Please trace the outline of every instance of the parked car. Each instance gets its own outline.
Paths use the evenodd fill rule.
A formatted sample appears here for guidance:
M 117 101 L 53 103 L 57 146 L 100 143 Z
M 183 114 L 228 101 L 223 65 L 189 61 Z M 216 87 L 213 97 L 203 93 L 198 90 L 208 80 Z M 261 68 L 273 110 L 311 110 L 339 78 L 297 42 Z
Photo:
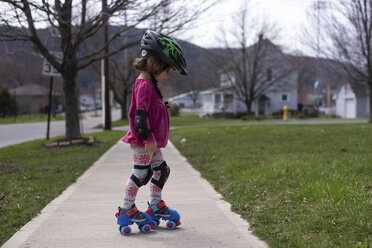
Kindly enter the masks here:
M 79 113 L 80 112 L 81 113 L 85 113 L 83 112 L 89 111 L 88 107 L 83 105 L 80 105 Z

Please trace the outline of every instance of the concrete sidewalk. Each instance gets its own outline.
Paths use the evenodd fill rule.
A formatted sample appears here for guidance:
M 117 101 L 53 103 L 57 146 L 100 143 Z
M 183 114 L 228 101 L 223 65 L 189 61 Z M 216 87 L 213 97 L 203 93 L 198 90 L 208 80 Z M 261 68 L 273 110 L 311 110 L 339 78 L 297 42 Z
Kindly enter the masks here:
M 28 223 L 7 242 L 3 246 L 4 248 L 15 247 L 54 247 L 98 247 L 102 248 L 115 247 L 139 248 L 144 247 L 194 247 L 252 247 L 257 248 L 268 247 L 265 243 L 259 240 L 248 231 L 249 224 L 230 211 L 230 205 L 221 199 L 208 182 L 200 177 L 199 172 L 195 171 L 179 153 L 171 143 L 163 151 L 163 155 L 171 169 L 170 177 L 164 188 L 163 197 L 168 206 L 175 209 L 180 213 L 182 225 L 171 231 L 165 229 L 165 222 L 161 222 L 160 226 L 149 234 L 142 234 L 136 225 L 132 225 L 132 235 L 124 236 L 119 233 L 114 214 L 121 203 L 123 195 L 124 185 L 131 172 L 132 166 L 132 152 L 127 144 L 119 142 L 108 151 L 72 185 L 42 210 L 40 214 Z M 139 189 L 136 205 L 142 211 L 147 209 L 147 203 L 149 195 L 149 184 Z

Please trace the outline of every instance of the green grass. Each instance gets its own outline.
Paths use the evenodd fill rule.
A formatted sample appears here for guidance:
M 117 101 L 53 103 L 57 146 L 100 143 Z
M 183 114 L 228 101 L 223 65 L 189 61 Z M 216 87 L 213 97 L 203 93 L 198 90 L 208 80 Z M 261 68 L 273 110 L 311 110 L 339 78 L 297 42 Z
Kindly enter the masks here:
M 117 127 L 128 126 L 129 124 L 129 120 L 119 120 L 115 121 L 112 121 L 111 126 L 113 127 Z M 102 128 L 103 126 L 102 124 L 98 124 L 95 128 Z
M 20 123 L 39 122 L 46 122 L 48 118 L 48 115 L 46 114 L 42 114 L 38 115 L 20 115 L 16 117 L 12 117 L 0 118 L 0 125 L 3 124 L 11 124 Z M 63 115 L 56 115 L 56 117 L 51 116 L 51 121 L 54 121 L 65 120 L 65 116 Z
M 197 116 L 183 116 L 181 117 L 170 117 L 170 126 L 173 127 L 189 127 L 204 126 L 208 126 L 213 125 L 211 126 L 220 125 L 227 125 L 233 123 L 241 123 L 242 125 L 247 122 L 242 121 L 239 119 L 229 119 L 207 118 L 201 118 Z M 130 121 L 126 120 L 119 120 L 117 121 L 113 121 L 112 124 L 113 127 L 124 126 L 128 126 Z M 96 128 L 101 128 L 103 124 L 99 124 Z
M 230 122 L 241 122 L 243 121 L 237 119 L 235 120 L 228 119 L 208 118 L 201 118 L 197 116 L 179 116 L 177 117 L 170 117 L 170 126 L 173 127 L 194 127 L 214 125 Z
M 202 176 L 209 180 L 232 206 L 232 210 L 239 214 L 250 223 L 254 233 L 264 240 L 272 247 L 353 247 L 360 242 L 363 244 L 365 240 L 372 241 L 372 125 L 365 124 L 355 125 L 304 125 L 288 126 L 272 125 L 179 129 L 171 131 L 171 140 L 192 165 L 201 172 Z M 188 139 L 185 143 L 179 143 L 182 138 Z
M 40 212 L 48 203 L 59 195 L 71 184 L 103 154 L 107 150 L 123 136 L 122 132 L 116 131 L 108 131 L 93 134 L 97 140 L 92 146 L 77 145 L 65 148 L 45 148 L 46 141 L 40 140 L 25 143 L 0 149 L 0 238 L 0 246 L 25 224 Z
M 270 118 L 252 116 L 239 118 L 201 118 L 197 116 L 190 115 L 188 116 L 179 116 L 175 117 L 171 116 L 170 119 L 170 127 L 185 128 L 203 127 L 212 126 L 224 126 L 235 125 L 233 126 L 245 125 L 254 123 L 255 124 L 271 124 L 274 122 L 282 121 L 282 117 L 268 117 Z M 129 121 L 127 120 L 112 121 L 112 127 L 129 126 Z M 334 121 L 336 118 L 309 118 L 305 121 L 319 121 L 317 120 L 328 121 L 326 120 Z M 102 128 L 102 124 L 100 124 L 95 127 L 98 128 Z

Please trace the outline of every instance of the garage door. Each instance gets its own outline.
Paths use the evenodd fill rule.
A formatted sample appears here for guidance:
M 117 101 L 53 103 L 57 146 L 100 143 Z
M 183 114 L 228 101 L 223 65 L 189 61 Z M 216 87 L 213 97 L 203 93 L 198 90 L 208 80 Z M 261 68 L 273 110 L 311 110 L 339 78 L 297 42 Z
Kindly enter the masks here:
M 345 99 L 345 118 L 355 118 L 355 110 L 356 110 L 355 108 L 354 99 Z

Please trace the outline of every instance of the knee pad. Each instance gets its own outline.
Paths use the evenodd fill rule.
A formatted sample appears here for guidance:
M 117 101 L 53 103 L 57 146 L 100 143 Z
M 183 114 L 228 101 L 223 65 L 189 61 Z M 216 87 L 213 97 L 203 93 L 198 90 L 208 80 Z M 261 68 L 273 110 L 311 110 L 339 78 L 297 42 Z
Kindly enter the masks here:
M 147 174 L 145 178 L 142 181 L 133 174 L 131 176 L 131 180 L 138 186 L 136 187 L 140 187 L 147 184 L 150 180 L 152 176 L 153 172 L 150 165 L 146 166 L 144 166 L 134 165 L 134 169 L 147 170 Z
M 163 163 L 158 166 L 152 169 L 155 171 L 160 171 L 161 174 L 159 180 L 152 178 L 151 182 L 156 185 L 160 188 L 162 189 L 164 185 L 167 180 L 170 173 L 170 167 L 166 164 L 165 160 Z

